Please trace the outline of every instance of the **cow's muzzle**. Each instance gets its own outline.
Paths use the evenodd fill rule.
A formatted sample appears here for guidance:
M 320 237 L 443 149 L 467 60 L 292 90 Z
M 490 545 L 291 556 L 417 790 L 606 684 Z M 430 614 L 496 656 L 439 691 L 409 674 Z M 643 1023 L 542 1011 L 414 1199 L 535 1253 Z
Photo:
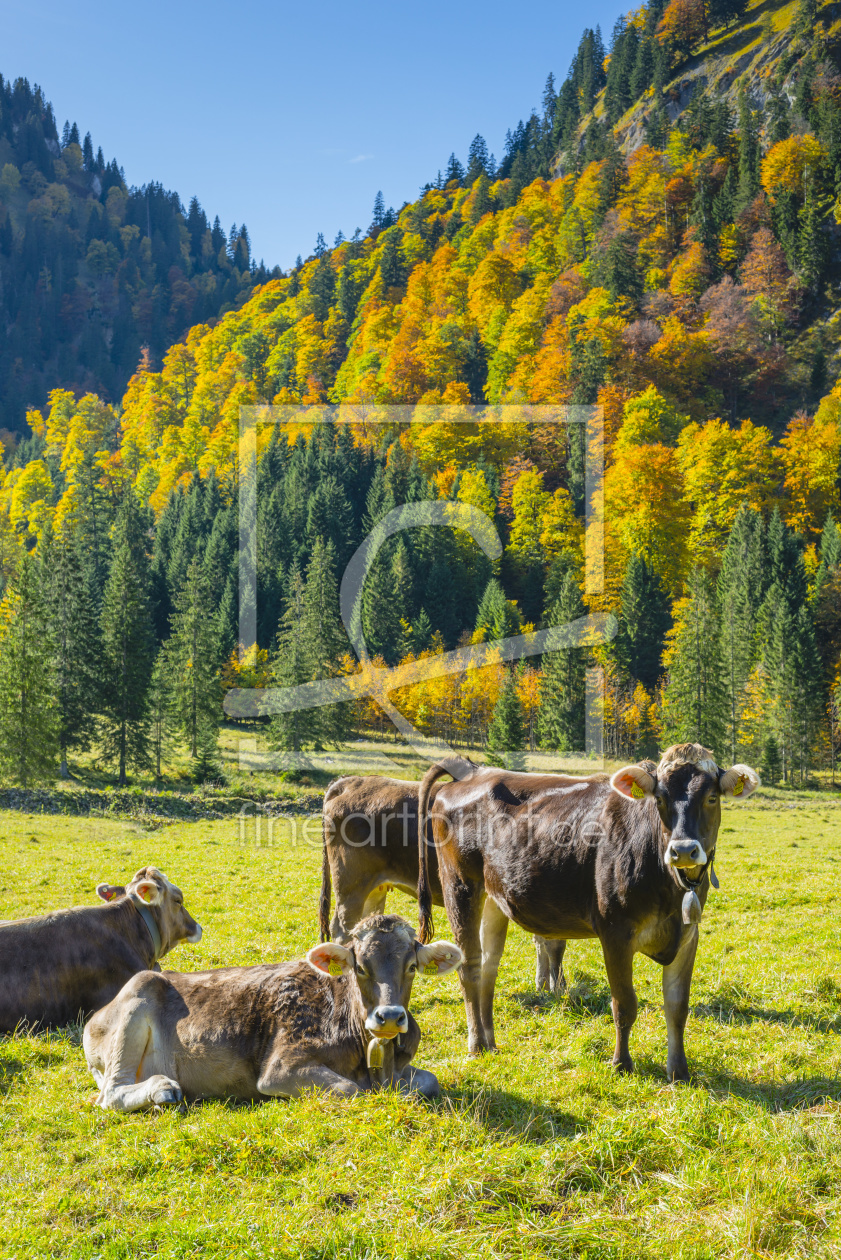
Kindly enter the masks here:
M 368 1031 L 378 1038 L 390 1039 L 408 1031 L 408 1017 L 405 1008 L 401 1006 L 379 1006 L 367 1017 L 365 1026 Z
M 192 931 L 186 938 L 187 943 L 194 944 L 198 944 L 202 938 L 202 928 L 200 924 L 196 923 Z
M 674 868 L 680 869 L 698 866 L 704 866 L 707 862 L 707 855 L 701 844 L 696 840 L 679 840 L 671 839 L 666 847 L 665 858 L 666 864 Z

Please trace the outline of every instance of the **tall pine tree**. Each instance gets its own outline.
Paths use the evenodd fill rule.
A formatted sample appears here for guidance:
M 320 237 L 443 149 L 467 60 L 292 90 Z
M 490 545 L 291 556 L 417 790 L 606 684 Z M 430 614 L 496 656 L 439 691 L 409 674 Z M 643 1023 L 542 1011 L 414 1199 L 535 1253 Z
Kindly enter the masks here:
M 16 578 L 0 604 L 0 765 L 3 771 L 25 788 L 34 782 L 50 778 L 55 774 L 58 749 L 59 712 L 57 704 L 57 686 L 47 610 L 42 591 L 38 562 L 30 554 L 24 554 Z
M 191 757 L 196 761 L 200 749 L 216 743 L 221 720 L 221 687 L 218 676 L 220 663 L 214 604 L 209 578 L 201 561 L 196 556 L 189 565 L 183 586 L 176 596 L 171 625 L 171 635 L 167 647 L 174 707 L 179 727 L 189 747 Z
M 663 743 L 699 742 L 720 755 L 725 741 L 726 721 L 726 696 L 724 684 L 724 666 L 721 655 L 720 625 L 712 580 L 706 571 L 697 567 L 690 576 L 687 596 L 675 606 L 675 624 L 668 636 L 665 662 L 668 673 L 662 704 Z
M 558 649 L 544 655 L 540 688 L 541 704 L 538 722 L 539 741 L 543 748 L 564 752 L 583 750 L 585 743 L 585 677 L 586 671 L 585 650 L 581 648 Z M 563 577 L 557 598 L 549 611 L 548 621 L 551 626 L 563 626 L 584 615 L 586 611 L 582 599 L 578 576 L 571 568 Z
M 126 785 L 128 768 L 145 769 L 150 765 L 148 696 L 153 658 L 153 629 L 149 595 L 150 589 L 149 563 L 146 548 L 149 521 L 146 510 L 140 507 L 133 491 L 128 490 L 116 519 L 112 542 L 113 557 L 103 597 L 101 621 L 104 686 L 102 755 L 106 761 L 117 764 L 119 784 Z

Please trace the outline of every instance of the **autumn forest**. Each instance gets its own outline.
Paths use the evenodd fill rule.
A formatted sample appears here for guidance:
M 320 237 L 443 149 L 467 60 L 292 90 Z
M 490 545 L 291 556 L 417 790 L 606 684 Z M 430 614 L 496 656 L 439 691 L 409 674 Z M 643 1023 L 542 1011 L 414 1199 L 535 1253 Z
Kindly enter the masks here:
M 43 94 L 23 81 L 0 84 L 0 402 L 5 462 L 0 476 L 0 760 L 5 776 L 24 783 L 65 770 L 91 749 L 124 782 L 131 773 L 165 778 L 174 747 L 187 749 L 196 778 L 219 776 L 217 745 L 227 689 L 291 685 L 360 669 L 339 617 L 338 586 L 349 557 L 387 512 L 406 501 L 454 500 L 485 512 L 503 540 L 502 558 L 490 561 L 462 531 L 419 529 L 396 535 L 380 550 L 363 593 L 363 626 L 370 653 L 387 666 L 604 612 L 617 618 L 612 641 L 505 665 L 490 652 L 480 667 L 406 688 L 390 698 L 425 733 L 509 764 L 532 749 L 562 754 L 584 749 L 585 671 L 599 667 L 607 756 L 644 758 L 671 741 L 696 740 L 780 783 L 833 775 L 841 737 L 841 436 L 839 231 L 841 227 L 841 21 L 819 0 L 757 5 L 740 0 L 653 0 L 619 17 L 612 32 L 585 30 L 564 81 L 546 80 L 540 108 L 508 132 L 499 162 L 480 135 L 398 210 L 376 197 L 370 226 L 330 245 L 323 239 L 287 273 L 255 264 L 245 226 L 229 231 L 156 185 L 136 190 L 73 123 L 60 132 Z M 278 408 L 258 429 L 256 644 L 240 641 L 239 514 L 241 408 Z M 391 726 L 372 701 L 259 719 L 266 746 L 280 752 L 324 749 Z M 599 590 L 585 579 L 584 524 L 588 425 L 541 423 L 543 407 L 588 407 L 603 427 L 605 578 Z M 465 423 L 466 407 L 488 407 L 483 419 Z

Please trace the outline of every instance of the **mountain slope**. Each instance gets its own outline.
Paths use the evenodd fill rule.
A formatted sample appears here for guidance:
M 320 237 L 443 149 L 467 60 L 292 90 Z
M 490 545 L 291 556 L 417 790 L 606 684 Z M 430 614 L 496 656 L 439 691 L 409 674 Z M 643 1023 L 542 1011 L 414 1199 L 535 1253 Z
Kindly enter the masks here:
M 215 317 L 241 303 L 266 272 L 254 273 L 246 228 L 242 227 L 229 240 L 216 221 L 212 227 L 195 199 L 186 213 L 177 195 L 156 184 L 130 190 L 116 161 L 106 163 L 101 150 L 94 152 L 89 133 L 82 142 L 75 123 L 59 137 L 51 105 L 23 79 L 5 83 L 0 76 L 0 346 L 0 426 L 22 431 L 26 408 L 42 406 L 50 389 L 60 386 L 82 392 L 93 390 L 117 402 L 146 345 L 154 361 L 196 321 Z

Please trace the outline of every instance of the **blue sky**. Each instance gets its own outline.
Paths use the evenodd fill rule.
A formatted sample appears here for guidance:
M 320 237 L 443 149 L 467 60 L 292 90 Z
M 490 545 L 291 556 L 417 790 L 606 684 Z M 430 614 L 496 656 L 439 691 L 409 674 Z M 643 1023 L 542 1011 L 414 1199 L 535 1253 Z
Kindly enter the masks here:
M 224 228 L 246 221 L 257 258 L 286 267 L 312 251 L 319 230 L 332 242 L 336 232 L 367 228 L 376 191 L 382 189 L 387 205 L 413 199 L 454 150 L 463 161 L 471 138 L 479 131 L 499 159 L 506 130 L 539 104 L 547 73 L 563 79 L 583 28 L 600 22 L 606 43 L 620 5 L 593 0 L 586 6 L 538 1 L 521 7 L 426 0 L 425 5 L 339 4 L 331 0 L 314 7 L 241 0 L 226 4 L 154 0 L 132 6 L 101 1 L 5 0 L 1 72 L 40 84 L 53 104 L 60 129 L 67 117 L 123 166 L 130 185 L 154 179 L 179 192 L 185 203 L 195 193 L 210 216 L 219 215 Z

